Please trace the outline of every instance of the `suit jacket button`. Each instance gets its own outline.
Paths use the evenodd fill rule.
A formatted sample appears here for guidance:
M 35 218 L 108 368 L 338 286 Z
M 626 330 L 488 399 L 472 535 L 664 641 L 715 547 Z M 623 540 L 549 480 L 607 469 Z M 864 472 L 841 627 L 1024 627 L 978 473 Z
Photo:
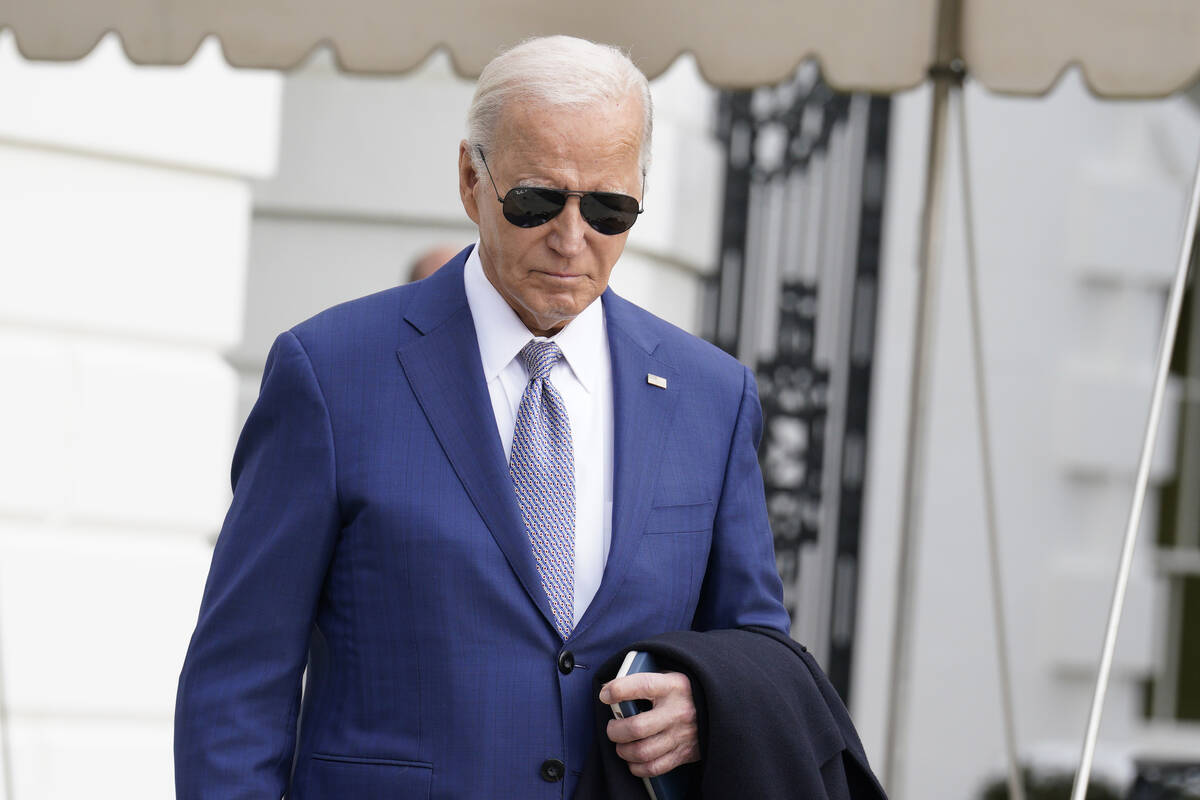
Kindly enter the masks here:
M 562 780 L 565 774 L 565 764 L 561 760 L 555 759 L 547 759 L 542 764 L 540 768 L 540 774 L 543 780 L 550 782 L 556 782 Z
M 564 651 L 558 656 L 557 665 L 560 672 L 565 675 L 571 673 L 576 666 L 574 657 L 571 651 Z

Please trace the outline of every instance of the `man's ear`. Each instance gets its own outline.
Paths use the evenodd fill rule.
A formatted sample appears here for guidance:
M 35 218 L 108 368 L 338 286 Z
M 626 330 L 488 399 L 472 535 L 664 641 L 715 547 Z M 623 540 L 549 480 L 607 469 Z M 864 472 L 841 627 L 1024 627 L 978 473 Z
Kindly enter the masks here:
M 472 160 L 468 142 L 462 139 L 459 148 L 459 160 L 458 165 L 460 198 L 465 211 L 470 219 L 478 225 L 479 221 L 478 205 L 474 193 L 475 188 L 479 181 L 479 177 L 475 170 Z

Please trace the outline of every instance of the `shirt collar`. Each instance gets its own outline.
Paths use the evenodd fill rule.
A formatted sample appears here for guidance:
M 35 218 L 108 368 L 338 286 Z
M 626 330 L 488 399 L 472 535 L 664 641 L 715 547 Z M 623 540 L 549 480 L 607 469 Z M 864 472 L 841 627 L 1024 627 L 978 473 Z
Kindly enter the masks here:
M 477 241 L 467 259 L 464 270 L 465 291 L 476 330 L 485 379 L 490 382 L 514 359 L 518 357 L 522 348 L 534 337 L 505 299 L 484 275 L 479 253 L 479 245 Z M 581 385 L 590 393 L 597 385 L 607 340 L 602 302 L 595 300 L 551 339 L 559 346 L 570 369 Z

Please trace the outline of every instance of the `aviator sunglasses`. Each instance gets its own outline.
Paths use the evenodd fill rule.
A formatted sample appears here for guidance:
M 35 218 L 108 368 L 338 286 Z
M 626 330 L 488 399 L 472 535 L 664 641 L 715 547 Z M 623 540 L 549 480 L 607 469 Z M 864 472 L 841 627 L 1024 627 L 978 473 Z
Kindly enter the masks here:
M 546 223 L 563 211 L 570 196 L 580 197 L 580 214 L 589 225 L 601 234 L 616 235 L 629 230 L 643 211 L 639 200 L 625 194 L 597 191 L 572 191 L 541 187 L 519 186 L 511 189 L 501 198 L 481 148 L 476 146 L 498 201 L 502 203 L 504 217 L 513 225 L 523 228 L 532 228 Z

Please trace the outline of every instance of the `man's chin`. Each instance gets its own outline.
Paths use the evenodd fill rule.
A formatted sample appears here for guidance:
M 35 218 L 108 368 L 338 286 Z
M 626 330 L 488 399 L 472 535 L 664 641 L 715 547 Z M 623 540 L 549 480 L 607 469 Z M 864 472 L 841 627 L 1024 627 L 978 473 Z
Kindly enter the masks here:
M 541 311 L 537 313 L 529 312 L 529 319 L 525 320 L 527 327 L 541 335 L 552 335 L 556 333 L 577 316 L 582 310 L 572 306 L 568 308 L 559 307 Z

